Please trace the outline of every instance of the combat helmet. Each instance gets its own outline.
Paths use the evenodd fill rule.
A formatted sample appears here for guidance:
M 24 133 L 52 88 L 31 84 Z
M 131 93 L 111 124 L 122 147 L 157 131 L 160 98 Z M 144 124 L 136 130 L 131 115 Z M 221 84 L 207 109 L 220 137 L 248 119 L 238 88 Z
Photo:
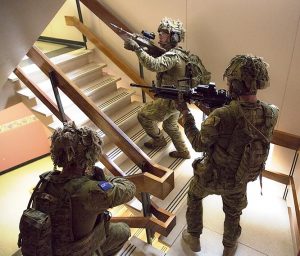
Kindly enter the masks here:
M 158 28 L 158 32 L 159 32 L 163 31 L 168 33 L 171 35 L 170 40 L 173 45 L 177 45 L 180 42 L 184 40 L 185 34 L 185 29 L 183 28 L 183 24 L 182 22 L 178 20 L 174 20 L 170 18 L 166 17 L 161 20 Z
M 52 160 L 54 164 L 54 168 L 59 167 L 77 167 L 83 169 L 91 170 L 91 169 L 98 160 L 99 156 L 102 151 L 102 140 L 97 133 L 89 128 L 85 127 L 81 128 L 77 128 L 74 122 L 67 122 L 63 128 L 59 128 L 55 130 L 51 137 L 51 144 L 50 151 Z
M 236 55 L 230 62 L 229 66 L 226 69 L 223 75 L 223 79 L 226 77 L 229 83 L 229 89 L 232 96 L 245 95 L 255 95 L 258 89 L 264 89 L 269 86 L 269 78 L 267 68 L 269 65 L 260 57 L 255 56 L 251 55 Z

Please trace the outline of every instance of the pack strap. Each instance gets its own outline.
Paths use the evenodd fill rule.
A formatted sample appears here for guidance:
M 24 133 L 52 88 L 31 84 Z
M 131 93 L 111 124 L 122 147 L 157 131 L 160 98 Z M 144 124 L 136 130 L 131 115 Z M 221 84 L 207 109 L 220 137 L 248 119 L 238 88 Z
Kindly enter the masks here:
M 53 173 L 53 171 L 49 171 L 47 172 L 46 172 L 40 175 L 40 179 L 36 186 L 35 187 L 33 193 L 32 193 L 28 203 L 27 208 L 28 210 L 31 206 L 33 201 L 33 199 L 38 190 L 41 186 L 44 183 L 49 181 L 51 173 Z
M 237 100 L 237 105 L 239 110 L 242 115 L 242 116 L 247 123 L 260 135 L 264 138 L 267 143 L 270 143 L 270 140 L 257 128 L 247 119 L 243 110 L 241 106 L 240 105 L 240 104 Z

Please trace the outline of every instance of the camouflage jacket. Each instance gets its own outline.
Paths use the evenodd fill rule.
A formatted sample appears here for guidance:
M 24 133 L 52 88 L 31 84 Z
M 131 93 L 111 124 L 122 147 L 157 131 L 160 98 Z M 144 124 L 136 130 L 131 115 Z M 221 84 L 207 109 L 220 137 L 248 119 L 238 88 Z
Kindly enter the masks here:
M 188 60 L 188 56 L 186 51 L 179 47 L 175 47 L 168 51 L 159 57 L 155 58 L 150 55 L 142 50 L 136 52 L 140 62 L 143 66 L 149 70 L 157 73 L 157 86 L 166 85 L 178 85 L 178 80 L 183 78 L 185 75 L 185 70 L 186 64 Z
M 199 131 L 195 124 L 193 116 L 189 114 L 185 117 L 184 130 L 195 151 L 205 153 L 205 157 L 194 161 L 193 165 L 195 174 L 201 176 L 203 181 L 207 186 L 223 188 L 232 188 L 236 186 L 236 174 L 242 158 L 244 149 L 247 143 L 246 138 L 237 137 L 237 130 L 241 130 L 245 127 L 238 127 L 242 124 L 239 120 L 244 119 L 237 111 L 239 105 L 242 109 L 243 114 L 258 130 L 263 131 L 265 137 L 270 141 L 278 116 L 278 108 L 273 105 L 262 104 L 262 102 L 250 103 L 233 101 L 228 105 L 214 110 L 201 125 L 201 130 Z M 269 116 L 265 116 L 265 111 L 262 105 L 266 106 L 270 112 Z M 269 147 L 270 142 L 265 142 L 264 146 Z M 262 142 L 265 139 L 261 136 L 258 140 Z M 268 154 L 268 149 L 263 154 Z M 262 156 L 266 158 L 268 156 Z
M 62 172 L 56 171 L 50 175 L 49 182 L 43 183 L 40 189 L 40 193 L 46 193 L 64 203 L 54 212 L 50 213 L 52 225 L 54 245 L 58 251 L 62 251 L 65 246 L 58 246 L 61 244 L 71 243 L 77 241 L 82 241 L 97 227 L 96 232 L 98 236 L 97 241 L 97 247 L 101 246 L 105 241 L 108 230 L 105 224 L 105 217 L 103 214 L 104 211 L 115 206 L 128 202 L 134 197 L 136 189 L 134 184 L 125 178 L 115 177 L 106 177 L 106 181 L 95 180 L 90 176 L 65 176 Z M 37 206 L 40 204 L 37 200 Z M 40 211 L 39 207 L 36 208 Z M 65 203 L 69 201 L 71 203 Z M 34 204 L 36 203 L 34 199 Z M 62 207 L 65 209 L 60 209 Z

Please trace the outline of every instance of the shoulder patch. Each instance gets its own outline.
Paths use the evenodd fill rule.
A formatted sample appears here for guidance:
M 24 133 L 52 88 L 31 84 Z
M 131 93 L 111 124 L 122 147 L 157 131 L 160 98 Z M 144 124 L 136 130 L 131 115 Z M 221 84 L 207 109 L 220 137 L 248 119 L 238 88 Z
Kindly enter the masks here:
M 104 191 L 106 191 L 114 187 L 115 186 L 111 183 L 106 181 L 99 181 L 98 186 Z
M 210 116 L 212 117 L 208 117 L 203 123 L 204 125 L 209 126 L 217 126 L 219 124 L 220 120 L 220 118 L 216 116 Z

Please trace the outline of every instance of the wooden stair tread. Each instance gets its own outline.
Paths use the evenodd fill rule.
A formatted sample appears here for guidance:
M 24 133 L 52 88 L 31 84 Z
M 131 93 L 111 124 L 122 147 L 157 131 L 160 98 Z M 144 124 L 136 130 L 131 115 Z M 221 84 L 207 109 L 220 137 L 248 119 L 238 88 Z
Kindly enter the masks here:
M 67 62 L 69 62 L 81 57 L 87 56 L 93 52 L 93 50 L 89 50 L 82 48 L 71 51 L 51 58 L 50 59 L 54 64 L 59 66 Z M 23 72 L 27 74 L 28 75 L 34 72 L 42 72 L 37 66 L 36 64 L 30 64 L 23 67 L 22 68 Z M 9 79 L 13 81 L 17 81 L 19 79 L 18 78 L 13 72 L 9 77 Z M 26 60 L 28 58 L 27 56 Z
M 118 88 L 117 91 L 114 92 L 108 95 L 101 98 L 97 101 L 95 103 L 99 108 L 101 110 L 105 112 L 110 106 L 126 97 L 130 97 L 132 95 L 136 93 L 132 90 L 127 89 L 123 88 Z
M 67 77 L 71 80 L 75 80 L 85 75 L 90 72 L 100 69 L 106 66 L 106 64 L 102 63 L 98 64 L 96 63 L 91 63 L 84 66 L 67 73 L 66 74 Z M 39 88 L 43 90 L 43 92 L 44 92 L 50 96 L 52 96 L 53 101 L 54 99 L 54 95 L 52 92 L 52 87 L 51 83 L 49 79 L 45 80 L 45 81 L 38 83 Z M 17 93 L 26 97 L 30 99 L 35 97 L 34 93 L 28 88 L 26 87 L 17 91 Z
M 50 58 L 53 63 L 53 64 L 57 65 L 74 60 L 74 59 L 79 58 L 90 54 L 94 51 L 90 49 L 81 48 L 73 51 L 68 52 L 54 57 Z
M 135 92 L 123 88 L 119 88 L 118 90 L 100 99 L 99 100 L 99 101 L 95 103 L 101 110 L 105 112 L 107 110 L 114 104 L 118 102 L 118 101 L 122 101 L 125 97 L 130 97 Z M 64 109 L 66 114 L 67 115 L 79 126 L 83 125 L 83 124 L 88 122 L 89 118 L 76 106 L 73 104 L 68 106 Z M 51 130 L 52 129 L 56 129 L 54 128 L 58 127 L 56 122 L 50 125 Z M 77 111 L 79 111 L 78 113 L 77 115 Z
M 85 85 L 80 87 L 80 88 L 84 93 L 87 96 L 91 95 L 93 93 L 98 90 L 111 85 L 117 82 L 122 79 L 111 75 L 106 74 L 102 77 L 91 82 Z
M 92 63 L 94 62 L 87 64 L 77 69 L 71 71 L 66 74 L 67 76 L 70 80 L 74 80 L 79 78 L 91 72 L 99 70 L 107 66 L 105 63 Z

